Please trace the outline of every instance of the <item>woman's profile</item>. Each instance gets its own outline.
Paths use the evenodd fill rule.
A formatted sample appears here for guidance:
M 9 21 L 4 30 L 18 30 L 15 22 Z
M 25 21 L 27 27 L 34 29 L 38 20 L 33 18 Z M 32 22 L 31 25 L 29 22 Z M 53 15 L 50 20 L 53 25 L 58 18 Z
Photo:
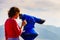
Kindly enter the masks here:
M 6 40 L 19 40 L 19 36 L 20 36 L 22 32 L 22 28 L 26 25 L 26 21 L 24 21 L 26 20 L 22 21 L 21 29 L 15 19 L 17 19 L 20 13 L 20 12 L 19 8 L 15 7 L 11 7 L 9 11 L 8 12 L 8 18 L 5 22 L 5 27 L 4 25 L 5 29 L 5 36 Z

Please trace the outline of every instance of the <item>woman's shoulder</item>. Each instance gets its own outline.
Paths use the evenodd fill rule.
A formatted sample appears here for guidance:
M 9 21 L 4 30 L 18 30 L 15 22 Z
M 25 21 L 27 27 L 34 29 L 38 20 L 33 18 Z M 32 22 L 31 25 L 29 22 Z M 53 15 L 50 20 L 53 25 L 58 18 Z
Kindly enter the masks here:
M 8 22 L 12 22 L 10 23 L 15 22 L 16 22 L 14 19 L 10 18 L 9 18 L 5 21 Z
M 17 22 L 13 19 L 7 19 L 5 23 L 5 26 L 11 26 L 14 25 L 12 26 L 17 25 Z

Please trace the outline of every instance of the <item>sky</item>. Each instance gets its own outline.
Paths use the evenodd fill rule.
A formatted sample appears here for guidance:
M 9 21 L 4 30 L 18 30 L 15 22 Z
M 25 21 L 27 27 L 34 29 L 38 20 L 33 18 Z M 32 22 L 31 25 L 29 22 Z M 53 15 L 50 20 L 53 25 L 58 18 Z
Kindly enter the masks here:
M 14 6 L 18 7 L 21 11 L 21 13 L 26 14 L 28 14 L 42 19 L 45 19 L 47 21 L 43 24 L 46 25 L 53 25 L 57 27 L 60 27 L 60 0 L 11 0 L 13 1 L 9 0 L 0 0 L 0 25 L 4 24 L 5 20 L 8 18 L 7 14 L 9 9 L 13 6 Z

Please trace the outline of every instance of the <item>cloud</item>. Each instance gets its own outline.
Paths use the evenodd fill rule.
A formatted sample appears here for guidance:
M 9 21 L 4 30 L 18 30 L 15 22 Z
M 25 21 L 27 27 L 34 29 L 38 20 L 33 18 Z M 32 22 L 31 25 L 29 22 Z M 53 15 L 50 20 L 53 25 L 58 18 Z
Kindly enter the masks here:
M 51 24 L 51 25 L 57 25 L 58 26 L 58 25 L 60 26 L 59 24 L 60 24 L 60 21 L 59 21 L 60 19 L 59 19 L 60 18 L 60 0 L 13 0 L 11 1 L 11 0 L 0 0 L 0 9 L 1 11 L 0 11 L 0 16 L 2 16 L 0 17 L 2 19 L 1 17 L 3 17 L 3 21 L 5 19 L 5 16 L 3 15 L 3 12 L 6 15 L 8 9 L 13 6 L 16 6 L 19 7 L 22 13 L 27 13 L 27 14 L 33 15 L 33 16 L 39 17 L 39 18 L 44 18 L 46 20 L 46 23 L 44 23 L 48 25 L 48 24 Z M 3 11 L 3 10 L 5 10 Z M 3 16 L 2 15 L 3 15 Z
M 21 3 L 17 3 L 21 5 L 20 6 L 24 8 L 30 10 L 34 10 L 32 11 L 37 10 L 35 11 L 40 10 L 40 11 L 43 10 L 41 11 L 48 10 L 46 11 L 50 10 L 48 11 L 53 10 L 57 10 L 55 9 L 60 10 L 60 5 L 54 2 L 49 0 L 50 1 L 46 0 L 27 0 Z

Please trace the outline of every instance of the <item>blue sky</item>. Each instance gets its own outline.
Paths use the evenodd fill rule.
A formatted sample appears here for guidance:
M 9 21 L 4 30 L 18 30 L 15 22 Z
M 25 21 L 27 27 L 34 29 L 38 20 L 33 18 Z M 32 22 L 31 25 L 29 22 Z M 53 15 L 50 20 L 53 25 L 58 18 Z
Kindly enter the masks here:
M 60 25 L 60 0 L 11 0 L 13 1 L 9 0 L 0 0 L 0 25 L 3 24 L 4 24 L 4 23 L 7 18 L 7 13 L 10 7 L 14 6 L 18 6 L 16 7 L 20 8 L 21 12 L 24 13 L 38 17 L 46 20 L 47 21 L 43 24 L 48 25 L 53 25 L 59 27 Z

